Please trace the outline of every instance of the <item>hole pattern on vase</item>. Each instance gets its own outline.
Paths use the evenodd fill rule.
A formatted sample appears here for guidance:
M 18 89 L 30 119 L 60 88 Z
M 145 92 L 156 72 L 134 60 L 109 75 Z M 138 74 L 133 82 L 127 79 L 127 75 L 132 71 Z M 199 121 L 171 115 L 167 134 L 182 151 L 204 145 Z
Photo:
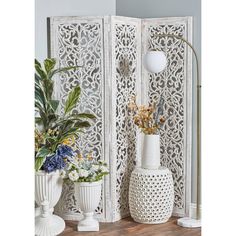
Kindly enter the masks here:
M 163 223 L 167 221 L 171 216 L 173 209 L 174 198 L 173 179 L 170 171 L 166 168 L 165 170 L 162 170 L 162 173 L 153 174 L 141 173 L 134 171 L 131 176 L 130 182 L 129 199 L 130 209 L 131 215 L 134 220 L 138 222 L 145 223 Z

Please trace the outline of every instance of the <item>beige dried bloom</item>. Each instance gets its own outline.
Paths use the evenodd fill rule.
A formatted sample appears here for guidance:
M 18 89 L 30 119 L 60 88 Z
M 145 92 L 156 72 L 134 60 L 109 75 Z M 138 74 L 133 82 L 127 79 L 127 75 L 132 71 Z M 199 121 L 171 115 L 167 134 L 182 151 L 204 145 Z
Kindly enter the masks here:
M 158 112 L 158 107 L 160 110 L 160 105 L 156 106 L 156 104 L 143 105 L 137 106 L 136 101 L 136 97 L 132 96 L 129 103 L 129 108 L 132 112 L 134 124 L 138 126 L 144 134 L 154 134 L 158 133 L 161 127 L 164 123 L 165 122 L 165 118 L 164 117 L 159 115 Z M 163 111 L 163 108 L 161 107 L 161 111 Z M 162 103 L 161 105 L 163 104 L 163 100 L 162 99 Z

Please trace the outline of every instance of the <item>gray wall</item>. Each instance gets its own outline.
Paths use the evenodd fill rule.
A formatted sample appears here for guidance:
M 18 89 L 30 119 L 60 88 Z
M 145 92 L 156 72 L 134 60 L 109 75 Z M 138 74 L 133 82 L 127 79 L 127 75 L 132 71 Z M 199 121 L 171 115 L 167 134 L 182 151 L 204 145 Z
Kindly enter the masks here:
M 201 0 L 117 0 L 116 5 L 116 14 L 118 15 L 142 18 L 168 17 L 187 16 L 193 16 L 193 45 L 196 50 L 200 58 L 201 54 Z M 192 174 L 192 186 L 196 186 L 196 150 L 196 140 L 195 136 L 196 132 L 196 117 L 193 115 L 193 121 L 194 125 L 193 132 L 193 145 Z M 193 114 L 196 114 L 196 93 L 194 90 L 194 97 L 193 102 L 194 112 Z M 192 191 L 192 202 L 196 202 L 196 192 L 194 188 Z M 194 76 L 193 87 L 196 88 L 196 79 L 195 64 L 194 66 Z
M 42 62 L 47 56 L 47 37 L 46 18 L 50 16 L 70 16 L 93 15 L 115 15 L 116 11 L 116 0 L 35 0 L 35 56 L 38 60 Z

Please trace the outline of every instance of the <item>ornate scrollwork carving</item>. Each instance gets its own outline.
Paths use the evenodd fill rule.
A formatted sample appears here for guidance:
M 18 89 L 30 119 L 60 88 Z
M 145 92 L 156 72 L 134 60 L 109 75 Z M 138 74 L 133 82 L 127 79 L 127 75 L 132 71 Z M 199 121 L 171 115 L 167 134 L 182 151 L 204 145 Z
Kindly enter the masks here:
M 127 106 L 132 95 L 136 95 L 137 79 L 137 62 L 139 59 L 137 37 L 137 26 L 129 23 L 116 23 L 114 32 L 115 34 L 115 55 L 116 71 L 115 75 L 116 85 L 116 124 L 116 143 L 117 147 L 116 160 L 117 164 L 116 165 L 116 206 L 115 210 L 117 214 L 122 216 L 129 215 L 128 196 L 130 175 L 136 163 L 136 145 L 137 141 L 136 128 L 130 115 Z
M 60 105 L 59 114 L 63 111 L 64 104 L 69 91 L 75 86 L 79 84 L 81 88 L 81 93 L 79 105 L 73 111 L 74 113 L 83 112 L 94 114 L 97 117 L 95 123 L 84 132 L 80 134 L 80 138 L 76 142 L 76 147 L 83 153 L 88 153 L 92 152 L 94 157 L 99 159 L 103 158 L 103 106 L 103 73 L 102 69 L 103 59 L 103 47 L 102 34 L 103 34 L 101 22 L 91 21 L 84 22 L 83 21 L 75 23 L 62 23 L 58 25 L 57 32 L 58 43 L 57 58 L 59 61 L 60 66 L 67 66 L 84 65 L 76 70 L 61 74 L 58 82 L 57 83 L 58 96 L 60 100 Z M 72 214 L 75 213 L 80 213 L 80 209 L 76 209 L 76 200 L 74 196 L 74 185 L 72 184 L 64 183 L 63 192 L 59 204 L 60 212 Z M 97 214 L 102 214 L 103 202 L 101 201 L 99 206 L 96 210 Z
M 166 120 L 163 128 L 160 132 L 161 138 L 161 165 L 169 168 L 173 174 L 175 199 L 174 200 L 174 207 L 181 211 L 185 209 L 186 173 L 186 158 L 185 148 L 186 128 L 186 106 L 185 108 L 186 96 L 185 88 L 186 84 L 186 45 L 178 39 L 167 37 L 156 37 L 157 34 L 172 34 L 185 37 L 187 29 L 185 23 L 163 23 L 155 24 L 154 22 L 150 22 L 148 26 L 146 24 L 146 31 L 147 37 L 146 48 L 149 50 L 155 50 L 157 49 L 163 51 L 167 57 L 167 66 L 165 70 L 158 74 L 148 74 L 148 98 L 149 102 L 157 102 L 161 95 L 164 99 L 164 108 Z

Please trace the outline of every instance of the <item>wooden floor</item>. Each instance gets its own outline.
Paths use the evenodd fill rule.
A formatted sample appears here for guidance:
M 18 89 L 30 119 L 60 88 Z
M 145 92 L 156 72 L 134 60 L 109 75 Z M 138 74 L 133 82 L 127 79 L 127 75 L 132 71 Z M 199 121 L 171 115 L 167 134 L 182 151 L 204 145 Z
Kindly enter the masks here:
M 126 218 L 121 220 L 114 223 L 100 223 L 100 232 L 79 232 L 76 230 L 77 222 L 71 221 L 66 221 L 66 228 L 64 232 L 59 235 L 62 236 L 75 236 L 79 235 L 90 236 L 124 236 L 128 235 L 130 236 L 134 235 L 141 236 L 201 236 L 201 228 L 190 229 L 181 227 L 176 224 L 177 218 L 172 217 L 167 223 L 163 224 L 156 225 L 140 224 L 135 222 L 130 218 Z

